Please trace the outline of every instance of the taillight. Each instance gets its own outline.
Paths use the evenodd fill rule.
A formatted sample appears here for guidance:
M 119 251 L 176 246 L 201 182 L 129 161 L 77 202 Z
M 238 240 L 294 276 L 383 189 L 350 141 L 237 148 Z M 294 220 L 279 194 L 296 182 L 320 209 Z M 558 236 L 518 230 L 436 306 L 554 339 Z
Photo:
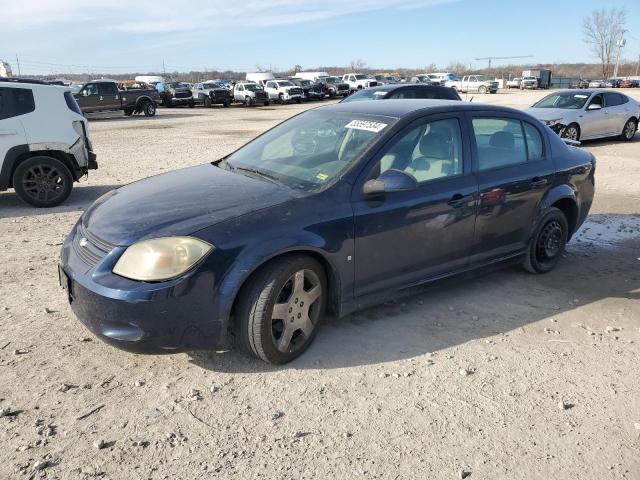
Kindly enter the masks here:
M 74 121 L 73 120 L 72 125 L 74 129 L 78 134 L 80 136 L 84 139 L 86 136 L 84 125 L 85 124 L 81 121 Z

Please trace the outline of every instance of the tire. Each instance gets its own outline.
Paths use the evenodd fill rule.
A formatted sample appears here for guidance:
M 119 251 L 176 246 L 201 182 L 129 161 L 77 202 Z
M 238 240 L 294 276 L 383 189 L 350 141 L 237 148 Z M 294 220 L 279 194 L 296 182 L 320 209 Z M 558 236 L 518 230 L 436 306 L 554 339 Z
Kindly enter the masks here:
M 278 99 L 278 100 L 280 104 L 285 104 L 285 102 L 283 94 L 279 94 Z
M 156 115 L 156 107 L 154 103 L 150 101 L 148 101 L 143 104 L 143 111 L 145 116 L 148 117 L 152 117 Z
M 212 102 L 210 97 L 209 96 L 205 96 L 203 102 L 205 107 L 210 108 L 212 107 Z
M 195 103 L 193 100 L 189 102 L 188 106 L 189 108 L 193 108 L 195 107 Z
M 480 86 L 478 89 L 478 93 L 481 94 L 486 94 L 487 92 L 487 88 L 483 86 Z
M 637 131 L 638 123 L 634 118 L 630 118 L 626 123 L 620 136 L 621 140 L 628 142 L 633 139 Z
M 301 104 L 303 99 L 301 98 L 296 98 L 296 100 L 295 100 L 297 104 Z
M 230 101 L 227 101 L 223 103 L 223 107 L 225 108 L 229 108 L 231 103 Z
M 581 132 L 578 123 L 571 123 L 561 131 L 560 136 L 562 138 L 566 138 L 572 140 L 579 141 Z
M 530 243 L 527 253 L 523 262 L 523 266 L 528 272 L 538 274 L 547 273 L 554 269 L 562 256 L 569 236 L 567 219 L 562 211 L 555 207 L 550 207 L 541 220 Z
M 455 86 L 450 87 L 456 92 L 457 92 L 459 91 L 457 87 Z
M 306 256 L 296 255 L 275 260 L 258 270 L 243 288 L 240 295 L 236 314 L 240 340 L 246 351 L 268 363 L 275 364 L 283 364 L 289 362 L 304 352 L 314 339 L 325 311 L 327 300 L 327 282 L 323 267 L 314 259 Z M 315 300 L 309 296 L 309 292 L 314 292 Z
M 252 106 L 251 105 L 251 98 L 248 96 L 245 97 L 245 101 L 244 103 L 246 107 Z
M 124 110 L 124 115 L 128 117 L 133 115 L 134 110 L 129 108 Z
M 270 106 L 270 101 L 265 101 L 263 104 L 265 107 Z
M 13 186 L 19 198 L 25 202 L 36 207 L 45 208 L 57 206 L 68 198 L 72 190 L 73 184 L 73 178 L 72 173 L 66 165 L 61 161 L 52 157 L 44 156 L 36 156 L 22 161 L 15 170 L 12 178 Z

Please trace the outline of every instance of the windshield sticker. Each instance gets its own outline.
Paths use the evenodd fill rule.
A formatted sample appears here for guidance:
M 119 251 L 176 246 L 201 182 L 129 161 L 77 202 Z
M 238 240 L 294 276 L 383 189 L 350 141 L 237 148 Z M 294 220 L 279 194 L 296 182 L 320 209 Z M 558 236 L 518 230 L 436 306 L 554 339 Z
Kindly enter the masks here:
M 588 98 L 588 95 L 585 95 L 577 94 L 573 96 L 576 98 Z
M 345 128 L 363 130 L 378 133 L 384 129 L 388 124 L 371 121 L 359 120 L 354 120 L 345 126 Z
M 328 175 L 323 173 L 318 173 L 315 178 L 321 181 L 326 181 L 328 177 Z

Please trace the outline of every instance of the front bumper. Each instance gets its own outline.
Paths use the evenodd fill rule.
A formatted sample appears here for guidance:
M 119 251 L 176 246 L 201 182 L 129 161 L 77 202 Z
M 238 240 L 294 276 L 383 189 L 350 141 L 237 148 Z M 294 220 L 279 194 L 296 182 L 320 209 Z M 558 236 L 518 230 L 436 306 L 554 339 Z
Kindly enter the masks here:
M 172 106 L 177 106 L 188 105 L 194 102 L 194 101 L 193 97 L 188 97 L 184 98 L 172 98 L 168 99 L 169 104 Z
M 101 242 L 81 228 L 79 222 L 73 229 L 63 245 L 59 268 L 60 285 L 65 290 L 72 310 L 84 326 L 102 340 L 121 349 L 138 353 L 170 353 L 198 349 L 210 349 L 226 344 L 226 322 L 219 318 L 214 276 L 204 265 L 176 280 L 154 283 L 137 282 L 120 277 L 110 271 L 126 248 L 115 246 L 107 253 L 98 249 L 109 250 Z M 91 260 L 101 255 L 105 255 L 93 265 Z M 79 237 L 89 240 L 83 242 L 85 246 L 80 246 Z

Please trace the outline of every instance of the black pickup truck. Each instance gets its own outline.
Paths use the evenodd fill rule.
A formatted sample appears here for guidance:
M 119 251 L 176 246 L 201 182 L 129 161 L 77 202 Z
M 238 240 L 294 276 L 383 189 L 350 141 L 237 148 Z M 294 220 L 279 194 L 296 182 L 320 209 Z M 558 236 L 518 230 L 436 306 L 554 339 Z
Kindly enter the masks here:
M 146 117 L 154 117 L 159 99 L 159 93 L 147 84 L 123 84 L 119 85 L 113 80 L 95 80 L 85 84 L 75 96 L 78 103 L 83 113 L 89 113 L 105 111 L 123 111 L 128 116 L 143 112 Z

